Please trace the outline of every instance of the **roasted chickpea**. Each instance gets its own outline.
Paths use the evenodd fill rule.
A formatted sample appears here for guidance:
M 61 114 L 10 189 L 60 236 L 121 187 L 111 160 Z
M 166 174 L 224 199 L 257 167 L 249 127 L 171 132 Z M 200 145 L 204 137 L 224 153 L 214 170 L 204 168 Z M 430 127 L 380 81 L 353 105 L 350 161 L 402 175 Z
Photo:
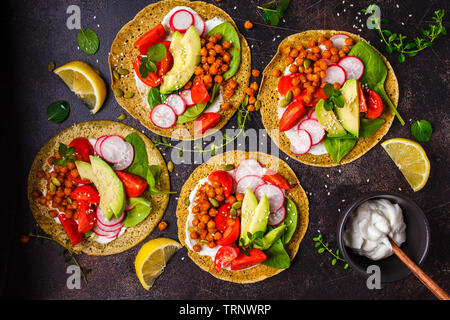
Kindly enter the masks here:
M 316 46 L 316 42 L 313 40 L 308 41 L 308 45 L 307 43 L 308 48 L 314 48 L 312 47 Z
M 226 64 L 222 64 L 220 68 L 220 69 L 222 73 L 226 72 L 229 68 L 230 67 Z
M 294 58 L 298 57 L 299 53 L 299 50 L 295 49 L 292 49 L 289 54 L 290 56 Z
M 231 205 L 235 203 L 236 201 L 236 197 L 232 195 L 230 195 L 227 199 L 228 203 Z
M 256 110 L 254 105 L 248 105 L 247 108 L 248 111 L 252 112 Z
M 256 69 L 253 69 L 252 72 L 252 76 L 255 77 L 259 77 L 260 75 L 260 71 Z
M 200 245 L 196 244 L 193 246 L 193 250 L 196 252 L 200 252 L 201 250 L 201 249 Z
M 248 100 L 248 103 L 251 104 L 255 104 L 255 103 L 257 100 L 255 96 L 250 96 Z
M 296 87 L 292 89 L 293 96 L 296 97 L 300 95 L 301 93 L 301 89 L 298 87 Z
M 253 82 L 250 86 L 250 88 L 251 88 L 255 91 L 257 91 L 259 87 L 259 84 L 257 82 Z
M 244 22 L 244 27 L 247 29 L 252 29 L 253 27 L 253 23 L 248 20 Z
M 272 72 L 272 76 L 275 77 L 280 77 L 281 73 L 279 69 L 274 69 Z
M 250 87 L 249 87 L 245 89 L 245 93 L 250 96 L 253 96 L 255 94 L 255 90 Z
M 194 218 L 192 221 L 192 225 L 195 226 L 197 226 L 199 222 L 199 219 L 198 218 Z
M 230 110 L 231 108 L 231 103 L 227 102 L 226 102 L 222 104 L 221 107 L 222 110 Z
M 320 36 L 318 40 L 318 43 L 321 44 L 323 44 L 326 40 L 327 42 L 327 38 L 323 36 Z
M 191 232 L 190 234 L 190 238 L 193 239 L 198 239 L 199 238 L 199 234 L 198 233 L 194 231 L 195 232 Z
M 49 216 L 52 218 L 56 218 L 58 215 L 58 211 L 56 210 L 50 210 L 49 212 Z
M 209 249 L 210 248 L 212 248 L 216 247 L 216 245 L 214 241 L 210 241 L 208 244 Z
M 39 191 L 34 190 L 33 192 L 32 190 L 31 196 L 36 199 L 37 198 L 41 195 Z
M 216 215 L 217 217 L 218 211 L 218 210 L 214 208 L 210 208 L 210 211 L 209 209 L 208 213 L 213 219 Z
M 290 46 L 286 46 L 282 48 L 282 53 L 288 55 L 289 55 L 291 51 L 291 47 Z
M 223 81 L 223 77 L 220 75 L 216 75 L 214 78 L 214 82 L 217 83 L 222 83 Z
M 207 48 L 203 47 L 200 49 L 200 55 L 205 57 L 205 55 L 206 57 L 208 53 Z
M 242 202 L 244 198 L 244 194 L 242 193 L 237 193 L 236 196 L 236 200 Z
M 212 42 L 208 42 L 206 45 L 206 49 L 209 50 L 213 49 L 213 48 L 215 44 Z
M 334 82 L 333 86 L 335 90 L 339 90 L 341 87 L 341 86 L 338 82 Z
M 238 84 L 237 83 L 233 78 L 232 80 L 228 81 L 228 86 L 233 89 L 234 89 L 236 88 Z
M 216 241 L 222 239 L 223 235 L 222 237 L 222 233 L 218 232 L 215 232 L 214 235 L 214 240 Z
M 215 44 L 216 42 L 217 44 L 218 39 L 213 35 L 212 37 L 211 35 L 208 39 L 208 41 Z
M 300 77 L 296 77 L 292 79 L 291 82 L 292 85 L 298 87 L 301 82 Z
M 163 231 L 164 230 L 167 228 L 167 223 L 163 221 L 161 221 L 158 225 L 159 230 Z
M 294 58 L 290 57 L 292 56 L 287 56 L 285 60 L 286 64 L 288 64 L 288 65 L 293 63 L 294 62 Z
M 296 73 L 298 70 L 298 66 L 294 64 L 291 64 L 289 68 L 289 71 L 292 73 Z
M 331 51 L 327 49 L 328 50 L 326 50 L 322 53 L 322 57 L 325 59 L 329 59 L 331 56 Z
M 348 46 L 352 46 L 354 43 L 353 39 L 349 37 L 345 40 L 345 44 Z
M 208 230 L 210 228 L 214 228 L 216 225 L 215 221 L 211 219 L 211 220 L 208 221 L 207 226 Z
M 227 41 L 223 41 L 222 44 L 223 49 L 227 50 L 227 49 L 231 48 L 232 44 L 231 43 Z
M 331 62 L 336 63 L 340 60 L 340 59 L 339 55 L 335 54 L 337 55 L 332 55 L 330 59 Z
M 333 46 L 333 42 L 330 40 L 328 40 L 324 42 L 324 44 L 327 49 L 331 49 Z
M 212 79 L 211 75 L 207 74 L 203 76 L 203 81 L 206 83 L 204 84 L 212 83 Z
M 321 51 L 320 47 L 316 46 L 312 48 L 312 52 L 315 53 L 320 53 Z

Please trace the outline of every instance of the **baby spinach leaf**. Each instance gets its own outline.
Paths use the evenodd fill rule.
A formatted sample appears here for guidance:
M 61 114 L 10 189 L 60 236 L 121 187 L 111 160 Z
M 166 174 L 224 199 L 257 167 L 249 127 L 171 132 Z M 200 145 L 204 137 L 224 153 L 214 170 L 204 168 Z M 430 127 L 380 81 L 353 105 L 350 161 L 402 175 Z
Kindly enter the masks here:
M 373 119 L 369 119 L 363 118 L 360 121 L 360 126 L 359 137 L 362 138 L 366 138 L 370 137 L 378 131 L 378 130 L 385 122 L 385 120 L 380 118 Z
M 411 132 L 415 139 L 419 141 L 420 142 L 427 142 L 430 140 L 432 133 L 432 127 L 430 123 L 426 120 L 419 120 L 421 121 L 416 121 L 412 124 L 411 128 Z
M 167 50 L 164 44 L 157 44 L 150 47 L 147 52 L 147 56 L 150 61 L 154 63 L 158 63 L 159 62 L 166 56 Z
M 151 87 L 148 94 L 147 100 L 149 105 L 151 109 L 157 105 L 162 103 L 162 99 L 159 88 L 157 87 Z
M 59 100 L 61 101 L 56 101 L 50 104 L 47 108 L 47 110 L 48 120 L 53 122 L 55 123 L 59 123 L 65 120 L 68 116 L 70 112 L 70 106 L 68 102 L 67 101 Z
M 99 40 L 97 35 L 93 30 L 89 29 L 84 30 L 80 27 L 80 31 L 77 36 L 77 40 L 79 48 L 84 52 L 90 55 L 91 55 L 95 54 L 98 50 L 99 46 Z
M 284 222 L 287 226 L 283 239 L 284 244 L 287 244 L 291 239 L 295 231 L 297 226 L 298 216 L 297 208 L 295 204 L 291 199 L 287 198 L 286 198 L 284 203 L 286 211 L 286 216 L 284 220 Z
M 199 117 L 203 112 L 206 108 L 207 104 L 205 101 L 204 103 L 198 104 L 197 104 L 186 109 L 186 111 L 181 115 L 177 118 L 177 124 L 181 124 L 193 121 Z
M 263 264 L 276 269 L 286 269 L 290 267 L 290 258 L 286 251 L 282 242 L 281 239 L 276 240 L 269 249 L 264 251 L 268 259 L 261 263 Z
M 353 148 L 356 144 L 357 138 L 353 137 L 347 137 L 343 139 L 341 138 L 333 138 L 325 137 L 325 139 L 323 140 L 325 148 L 335 162 L 339 164 L 343 157 L 349 153 Z
M 141 177 L 146 178 L 148 169 L 148 157 L 145 144 L 143 140 L 139 136 L 136 132 L 134 132 L 125 137 L 125 141 L 126 141 L 132 144 L 134 149 L 134 159 L 132 165 L 126 170 L 129 172 L 137 175 Z
M 150 213 L 152 209 L 151 202 L 144 198 L 140 197 L 135 198 L 131 197 L 129 199 L 130 205 L 134 207 L 133 209 L 127 212 L 124 221 L 124 227 L 132 227 L 138 224 L 144 220 Z

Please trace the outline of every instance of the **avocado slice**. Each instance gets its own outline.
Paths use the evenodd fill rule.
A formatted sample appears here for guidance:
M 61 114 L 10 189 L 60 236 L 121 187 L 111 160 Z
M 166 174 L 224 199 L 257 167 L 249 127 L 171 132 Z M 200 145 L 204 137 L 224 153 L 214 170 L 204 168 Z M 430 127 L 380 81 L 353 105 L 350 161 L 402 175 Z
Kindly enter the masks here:
M 250 234 L 254 234 L 257 232 L 261 231 L 264 233 L 266 232 L 268 219 L 270 211 L 270 206 L 268 198 L 265 194 L 258 204 L 254 211 L 253 216 L 252 216 L 247 230 Z
M 100 195 L 100 207 L 108 219 L 111 219 L 113 215 L 118 218 L 122 216 L 125 206 L 126 198 L 123 184 L 112 168 L 103 160 L 96 156 L 91 155 L 90 158 L 92 171 L 95 176 L 96 186 Z
M 262 250 L 266 250 L 270 248 L 274 242 L 281 238 L 281 236 L 285 233 L 286 225 L 283 223 L 266 233 L 262 239 L 262 244 L 260 245 L 254 244 L 254 248 Z
M 323 99 L 320 99 L 315 108 L 316 114 L 318 121 L 327 132 L 329 137 L 340 137 L 346 135 L 347 133 L 343 126 L 340 123 L 332 109 L 328 112 L 325 108 L 325 104 Z
M 164 75 L 160 89 L 161 94 L 167 94 L 172 92 L 181 88 L 189 81 L 193 74 L 195 69 L 200 62 L 201 58 L 200 59 L 201 40 L 195 27 L 191 26 L 184 35 L 177 31 L 173 33 L 169 50 L 173 56 L 173 66 L 170 71 Z
M 360 120 L 358 87 L 356 79 L 351 79 L 346 81 L 344 85 L 340 90 L 345 102 L 344 107 L 340 108 L 336 107 L 335 110 L 336 114 L 342 125 L 346 130 L 356 137 L 359 137 Z
M 85 180 L 85 179 L 89 180 L 95 184 L 96 184 L 95 177 L 95 176 L 93 172 L 92 167 L 90 163 L 78 160 L 75 160 L 75 164 L 79 174 L 82 179 Z
M 258 204 L 256 197 L 251 189 L 247 188 L 244 197 L 241 208 L 241 224 L 240 243 L 244 244 L 244 245 L 248 243 L 247 231 L 253 214 Z

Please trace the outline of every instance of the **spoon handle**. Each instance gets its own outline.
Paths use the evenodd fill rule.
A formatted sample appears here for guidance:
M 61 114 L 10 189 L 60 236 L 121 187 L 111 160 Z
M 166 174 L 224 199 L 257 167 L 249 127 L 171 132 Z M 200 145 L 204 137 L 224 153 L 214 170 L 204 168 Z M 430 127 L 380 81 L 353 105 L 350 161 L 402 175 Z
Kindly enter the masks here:
M 449 294 L 445 291 L 427 275 L 424 271 L 405 254 L 396 244 L 393 240 L 389 238 L 393 251 L 396 255 L 412 272 L 438 299 L 443 300 L 450 300 Z

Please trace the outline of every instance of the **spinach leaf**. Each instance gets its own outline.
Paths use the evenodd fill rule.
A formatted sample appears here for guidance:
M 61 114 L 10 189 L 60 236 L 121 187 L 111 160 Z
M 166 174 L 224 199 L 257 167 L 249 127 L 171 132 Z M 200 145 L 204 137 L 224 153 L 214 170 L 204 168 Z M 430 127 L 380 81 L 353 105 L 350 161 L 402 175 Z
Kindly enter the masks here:
M 141 177 L 146 178 L 148 169 L 148 157 L 145 144 L 143 140 L 139 136 L 136 132 L 134 132 L 125 137 L 125 141 L 126 141 L 132 144 L 134 149 L 134 159 L 132 165 L 126 170 L 129 172 L 137 175 Z
M 343 157 L 349 153 L 353 148 L 356 144 L 357 138 L 353 137 L 347 137 L 343 139 L 339 138 L 333 138 L 325 137 L 325 139 L 323 140 L 325 148 L 335 162 L 339 164 Z
M 68 102 L 67 101 L 59 100 L 61 101 L 56 101 L 52 103 L 47 107 L 47 111 L 46 112 L 48 116 L 48 120 L 51 121 L 55 123 L 60 123 L 65 120 L 68 116 L 70 112 L 70 106 Z
M 360 79 L 361 83 L 366 83 L 370 89 L 378 93 L 381 97 L 391 108 L 402 125 L 406 124 L 387 94 L 385 90 L 384 85 L 387 75 L 388 70 L 381 56 L 369 45 L 363 41 L 358 41 L 351 50 L 347 56 L 354 56 L 359 58 L 363 61 L 365 69 L 363 75 Z
M 89 29 L 84 30 L 80 27 L 80 31 L 77 36 L 77 40 L 79 48 L 84 52 L 91 55 L 95 54 L 98 50 L 99 46 L 99 40 L 97 35 L 93 30 Z
M 362 138 L 366 138 L 370 137 L 377 132 L 380 127 L 385 123 L 385 120 L 380 118 L 373 119 L 369 119 L 363 118 L 360 121 L 360 126 L 359 137 Z
M 282 242 L 280 238 L 278 240 L 274 242 L 272 246 L 267 250 L 264 251 L 268 259 L 261 263 L 263 264 L 276 269 L 286 269 L 290 267 L 290 258 L 286 251 Z
M 154 63 L 157 63 L 161 61 L 166 55 L 167 54 L 167 50 L 164 44 L 157 44 L 150 47 L 147 52 L 147 56 L 150 61 Z
M 283 239 L 284 244 L 287 244 L 291 239 L 296 229 L 297 225 L 298 215 L 297 208 L 295 204 L 291 199 L 287 198 L 286 198 L 284 203 L 286 211 L 286 218 L 285 216 L 284 222 L 287 226 Z
M 149 105 L 151 109 L 157 105 L 162 103 L 162 99 L 159 88 L 157 87 L 151 87 L 148 94 L 147 100 Z
M 186 109 L 186 111 L 181 115 L 177 118 L 177 124 L 181 124 L 193 121 L 201 115 L 206 108 L 207 104 L 207 102 L 203 102 L 205 103 L 197 104 Z
M 231 58 L 229 65 L 229 69 L 223 74 L 223 78 L 225 81 L 229 79 L 234 75 L 235 75 L 239 68 L 241 61 L 241 50 L 240 39 L 238 34 L 233 25 L 228 22 L 223 23 L 218 25 L 208 32 L 207 37 L 211 36 L 217 33 L 222 34 L 222 41 L 226 41 L 232 43 L 232 45 L 229 51 Z
M 421 121 L 416 121 L 412 124 L 411 128 L 411 132 L 415 139 L 419 141 L 420 142 L 427 142 L 430 140 L 432 133 L 432 127 L 430 123 L 426 120 L 419 120 Z
M 134 207 L 132 210 L 128 211 L 124 220 L 124 227 L 131 227 L 136 225 L 143 221 L 150 213 L 152 208 L 151 202 L 144 198 L 140 197 L 130 197 L 129 199 L 130 205 Z

